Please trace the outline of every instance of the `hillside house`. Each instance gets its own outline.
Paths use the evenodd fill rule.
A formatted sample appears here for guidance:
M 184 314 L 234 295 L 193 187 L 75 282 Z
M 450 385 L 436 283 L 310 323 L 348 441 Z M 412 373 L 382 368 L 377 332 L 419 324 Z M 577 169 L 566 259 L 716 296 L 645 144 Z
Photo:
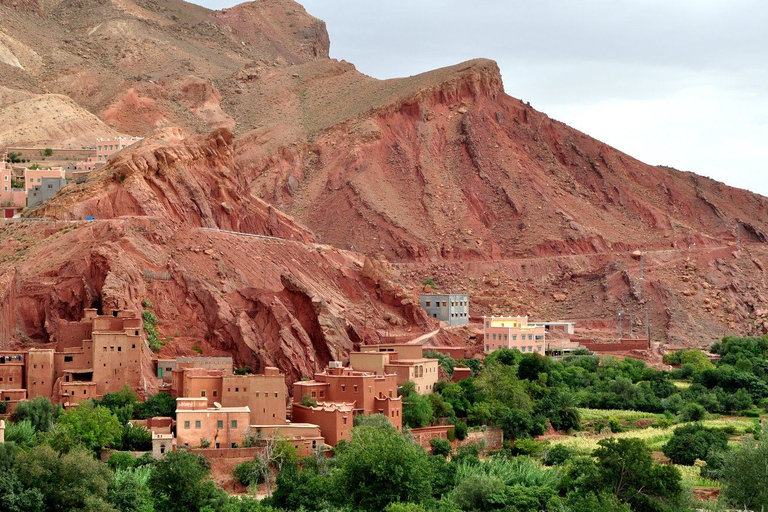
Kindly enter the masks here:
M 523 353 L 532 353 L 545 354 L 545 325 L 528 323 L 528 316 L 504 317 L 492 317 L 483 317 L 484 350 L 486 354 L 502 348 L 516 349 Z
M 412 381 L 416 386 L 416 391 L 420 394 L 427 394 L 432 393 L 439 378 L 439 360 L 423 357 L 423 343 L 413 343 L 405 344 L 392 344 L 366 345 L 360 347 L 360 352 L 350 352 L 350 366 L 358 370 L 374 372 L 379 375 L 388 374 L 393 374 L 397 376 L 397 383 L 399 387 L 407 381 Z
M 448 324 L 449 326 L 465 324 L 469 322 L 469 296 L 465 294 L 422 294 L 420 297 L 420 305 L 430 316 Z
M 143 139 L 139 137 L 115 137 L 117 138 L 105 139 L 97 139 L 96 146 L 96 163 L 105 163 L 112 155 Z

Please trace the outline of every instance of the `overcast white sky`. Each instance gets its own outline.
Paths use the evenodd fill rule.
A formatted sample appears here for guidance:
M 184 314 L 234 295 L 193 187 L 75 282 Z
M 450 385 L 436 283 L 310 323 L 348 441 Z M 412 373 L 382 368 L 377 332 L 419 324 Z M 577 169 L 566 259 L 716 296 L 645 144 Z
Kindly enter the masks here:
M 377 0 L 300 0 L 309 13 L 326 21 L 331 40 L 331 57 L 353 62 L 360 71 L 380 79 L 411 75 L 478 57 L 491 58 L 499 63 L 507 93 L 558 119 L 648 163 L 668 165 L 682 170 L 691 171 L 768 196 L 768 2 L 764 0 Z M 206 7 L 220 8 L 240 3 L 232 0 L 195 0 Z

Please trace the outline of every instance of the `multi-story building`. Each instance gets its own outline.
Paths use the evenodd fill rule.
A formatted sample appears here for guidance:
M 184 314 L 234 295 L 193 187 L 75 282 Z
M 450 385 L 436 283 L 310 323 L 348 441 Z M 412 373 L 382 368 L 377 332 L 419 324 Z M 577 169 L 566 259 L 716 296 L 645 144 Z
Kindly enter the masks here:
M 32 208 L 49 199 L 53 198 L 59 190 L 67 184 L 66 179 L 59 177 L 52 178 L 50 177 L 43 177 L 41 183 L 35 185 L 27 191 L 27 207 Z
M 126 384 L 136 392 L 143 388 L 141 361 L 145 344 L 142 338 L 143 322 L 135 313 L 126 311 L 113 311 L 111 316 L 99 316 L 95 309 L 86 309 L 84 317 L 80 322 L 62 322 L 56 349 L 33 349 L 22 352 L 0 352 L 0 389 L 11 389 L 24 390 L 28 398 L 43 396 L 50 398 L 53 402 L 68 405 L 78 403 L 91 398 L 99 398 L 105 394 L 120 391 Z
M 391 423 L 399 430 L 402 425 L 401 413 L 402 409 L 402 402 L 397 393 L 397 377 L 393 374 L 378 375 L 372 372 L 357 371 L 351 368 L 332 368 L 316 374 L 314 380 L 295 382 L 293 388 L 294 406 L 303 401 L 305 397 L 311 402 L 351 404 L 354 414 L 383 414 L 389 418 Z
M 380 375 L 385 374 L 393 374 L 397 376 L 397 383 L 400 387 L 405 381 L 412 381 L 416 386 L 416 391 L 420 394 L 427 394 L 432 393 L 439 378 L 439 360 L 423 357 L 423 344 L 385 344 L 360 346 L 360 352 L 350 353 L 350 366 L 359 370 L 373 372 Z
M 352 404 L 331 402 L 318 402 L 317 405 L 303 405 L 294 403 L 292 410 L 292 419 L 298 422 L 317 425 L 325 443 L 334 446 L 341 440 L 349 441 L 351 436 L 351 430 L 353 427 L 354 407 Z
M 96 146 L 96 163 L 102 163 L 107 161 L 111 155 L 141 140 L 139 137 L 116 137 L 118 138 L 106 139 L 97 139 Z
M 248 407 L 227 407 L 219 406 L 209 407 L 207 398 L 178 398 L 176 413 L 176 434 L 178 446 L 191 447 L 198 447 L 208 445 L 213 448 L 235 448 L 241 446 L 249 428 L 250 411 Z
M 524 353 L 532 353 L 545 354 L 545 325 L 528 323 L 528 316 L 504 317 L 492 317 L 483 317 L 484 349 L 486 354 L 502 348 L 516 349 Z
M 61 167 L 55 167 L 51 168 L 42 168 L 36 169 L 24 168 L 24 183 L 27 193 L 36 186 L 41 186 L 43 178 L 58 178 L 65 179 L 65 170 Z
M 430 316 L 448 324 L 449 326 L 465 324 L 469 322 L 469 296 L 465 294 L 422 294 L 420 298 L 420 305 Z
M 135 390 L 142 388 L 141 369 L 141 359 L 145 344 L 142 339 L 143 325 L 142 319 L 132 312 L 124 311 L 114 311 L 112 316 L 99 316 L 89 309 L 86 313 L 92 324 L 90 338 L 83 341 L 79 348 L 70 347 L 54 354 L 55 377 L 59 390 L 56 397 L 63 403 L 75 403 L 119 391 L 126 385 Z
M 16 212 L 26 207 L 26 193 L 25 189 L 14 188 L 13 185 L 14 176 L 11 167 L 7 165 L 3 159 L 0 163 L 0 212 L 3 218 L 10 218 L 14 216 Z
M 326 371 L 315 374 L 314 380 L 294 382 L 291 421 L 304 422 L 319 425 L 322 434 L 328 444 L 335 445 L 340 439 L 348 440 L 353 424 L 353 416 L 360 414 L 383 414 L 398 431 L 402 429 L 402 400 L 397 393 L 397 377 L 393 374 L 384 374 L 378 375 L 372 372 L 357 371 L 351 368 L 343 368 L 333 363 Z
M 218 403 L 226 407 L 248 407 L 250 411 L 250 423 L 255 424 L 284 424 L 286 420 L 286 408 L 287 400 L 284 376 L 275 367 L 267 367 L 263 374 L 234 375 L 231 370 L 231 358 L 229 370 L 192 367 L 182 367 L 172 371 L 173 377 L 171 392 L 174 397 L 205 398 L 211 407 Z M 208 361 L 213 366 L 215 362 Z M 198 358 L 202 360 L 211 358 Z

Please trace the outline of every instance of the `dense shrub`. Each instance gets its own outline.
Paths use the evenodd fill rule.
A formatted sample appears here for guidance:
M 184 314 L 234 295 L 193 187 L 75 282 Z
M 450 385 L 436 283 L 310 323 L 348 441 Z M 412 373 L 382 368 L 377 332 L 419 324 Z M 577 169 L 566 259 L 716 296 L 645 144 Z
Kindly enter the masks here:
M 675 428 L 672 438 L 663 446 L 663 453 L 676 464 L 691 465 L 698 459 L 704 461 L 714 451 L 728 451 L 728 433 L 707 429 L 700 424 L 696 423 Z

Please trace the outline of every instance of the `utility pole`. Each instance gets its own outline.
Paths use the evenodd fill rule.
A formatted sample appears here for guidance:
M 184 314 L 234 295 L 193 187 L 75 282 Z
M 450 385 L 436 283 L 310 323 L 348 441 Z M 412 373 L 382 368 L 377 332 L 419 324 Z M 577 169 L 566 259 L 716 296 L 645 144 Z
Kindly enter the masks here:
M 645 330 L 646 338 L 650 340 L 649 318 L 649 313 L 648 309 L 646 309 L 645 314 Z
M 622 313 L 620 310 L 618 313 L 618 337 L 620 341 L 622 338 Z

